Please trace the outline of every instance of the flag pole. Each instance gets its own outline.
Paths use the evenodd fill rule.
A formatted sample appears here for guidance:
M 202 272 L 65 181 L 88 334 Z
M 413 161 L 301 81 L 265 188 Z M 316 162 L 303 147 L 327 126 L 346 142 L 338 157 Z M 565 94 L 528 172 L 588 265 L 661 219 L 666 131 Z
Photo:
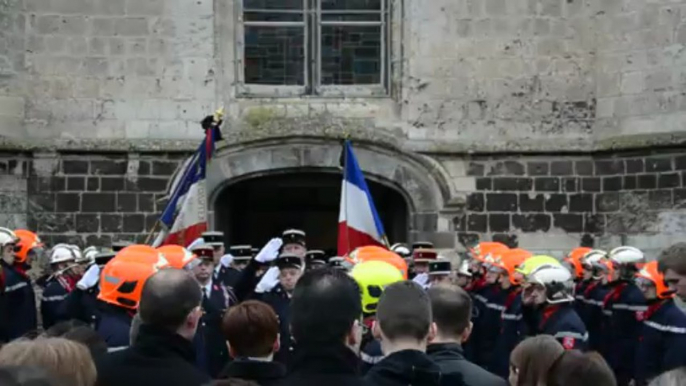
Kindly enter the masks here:
M 149 245 L 152 240 L 153 237 L 155 232 L 156 232 L 160 225 L 160 220 L 158 219 L 154 224 L 147 237 L 146 236 L 145 244 L 148 245 Z
M 345 196 L 344 204 L 344 208 L 346 223 L 345 231 L 346 231 L 347 254 L 351 253 L 350 248 L 349 226 L 347 225 L 348 219 L 349 221 L 348 214 L 348 204 L 347 206 L 348 200 L 347 193 L 348 177 L 347 173 L 348 167 L 347 169 L 348 161 L 348 148 L 350 145 L 348 140 L 349 136 L 346 136 L 344 143 L 344 163 L 343 167 L 344 181 L 344 198 Z

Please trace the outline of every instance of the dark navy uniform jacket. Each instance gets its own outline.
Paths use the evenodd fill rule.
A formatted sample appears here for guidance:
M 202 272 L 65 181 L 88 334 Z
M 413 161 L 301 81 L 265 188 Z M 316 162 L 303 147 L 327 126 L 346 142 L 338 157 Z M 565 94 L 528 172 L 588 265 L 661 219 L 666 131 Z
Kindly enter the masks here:
M 209 297 L 202 286 L 203 296 L 202 306 L 204 313 L 194 341 L 197 354 L 198 364 L 209 375 L 214 378 L 218 375 L 229 360 L 229 355 L 225 340 L 221 331 L 221 322 L 224 314 L 229 307 L 237 303 L 236 299 L 230 291 L 220 283 L 212 282 Z
M 559 341 L 565 349 L 570 350 L 575 349 L 586 350 L 588 342 L 588 334 L 586 328 L 571 303 L 562 303 L 564 304 L 551 305 L 547 306 L 542 312 L 539 330 L 541 334 L 551 335 Z
M 364 376 L 373 366 L 381 361 L 384 357 L 380 341 L 375 339 L 371 339 L 364 343 L 362 347 L 360 352 L 361 366 L 361 372 Z
M 483 294 L 489 286 L 485 281 L 485 278 L 481 277 L 472 281 L 471 285 L 467 286 L 465 289 L 470 295 L 473 301 L 472 316 L 471 320 L 474 326 L 472 333 L 468 341 L 463 344 L 464 354 L 465 358 L 473 362 L 475 361 L 475 350 L 479 343 L 479 326 L 482 314 L 485 307 L 486 298 Z
M 68 316 L 68 319 L 74 319 L 79 320 L 92 326 L 97 326 L 100 312 L 99 304 L 97 297 L 100 288 L 96 285 L 95 287 L 84 291 L 77 287 L 67 295 L 65 301 L 61 304 L 62 308 L 60 312 Z
M 478 365 L 488 370 L 495 345 L 501 326 L 501 315 L 504 310 L 504 306 L 506 295 L 499 285 L 489 285 L 474 293 L 475 305 L 477 311 L 473 316 L 474 327 L 469 342 L 471 349 L 472 361 Z
M 27 266 L 20 266 L 7 264 L 4 260 L 0 260 L 5 277 L 5 290 L 3 302 L 3 310 L 0 310 L 0 314 L 5 320 L 4 336 L 0 337 L 0 341 L 10 341 L 21 337 L 28 333 L 37 330 L 37 311 L 35 299 L 35 295 L 30 278 L 24 272 L 30 268 Z
M 278 316 L 280 327 L 280 350 L 274 354 L 274 360 L 288 366 L 289 361 L 294 348 L 294 343 L 291 337 L 290 328 L 290 297 L 280 284 L 277 284 L 271 291 L 258 296 L 258 299 L 270 305 Z
M 50 277 L 46 282 L 42 293 L 40 306 L 43 324 L 43 328 L 47 330 L 47 329 L 60 322 L 70 319 L 67 313 L 64 305 L 67 297 L 70 292 L 56 277 Z
M 589 349 L 598 352 L 603 352 L 604 348 L 604 333 L 605 327 L 603 309 L 604 301 L 610 288 L 600 282 L 592 282 L 584 291 L 585 312 L 584 316 L 580 315 L 589 333 Z
M 225 287 L 230 288 L 234 288 L 239 280 L 242 272 L 232 267 L 228 267 L 220 266 L 219 270 L 215 272 L 214 277 L 214 281 L 218 281 L 222 283 Z
M 97 324 L 96 330 L 100 336 L 104 339 L 107 344 L 109 352 L 118 351 L 127 348 L 130 344 L 130 329 L 134 313 L 130 310 L 102 302 L 98 305 L 101 306 L 100 317 Z
M 634 367 L 636 348 L 641 325 L 636 316 L 638 312 L 645 312 L 647 308 L 644 297 L 634 283 L 624 281 L 611 283 L 609 287 L 609 291 L 605 298 L 603 310 L 605 317 L 603 330 L 604 344 L 604 349 L 602 353 L 614 371 L 619 385 L 628 384 L 630 380 L 634 378 Z
M 641 332 L 636 352 L 635 371 L 635 378 L 637 385 L 645 385 L 653 378 L 663 373 L 686 365 L 686 314 L 675 304 L 673 299 L 667 299 L 651 304 L 646 312 L 637 312 L 637 318 L 642 320 Z
M 527 333 L 522 313 L 521 287 L 512 287 L 504 292 L 505 296 L 504 309 L 500 315 L 501 321 L 500 329 L 495 343 L 495 347 L 488 370 L 497 375 L 504 378 L 508 378 L 510 366 L 509 358 L 513 348 L 526 337 Z
M 586 291 L 590 285 L 591 286 L 598 282 L 592 281 L 587 281 L 583 280 L 576 283 L 575 288 L 575 301 L 574 306 L 577 313 L 584 323 L 587 323 L 587 314 L 589 311 L 587 295 Z

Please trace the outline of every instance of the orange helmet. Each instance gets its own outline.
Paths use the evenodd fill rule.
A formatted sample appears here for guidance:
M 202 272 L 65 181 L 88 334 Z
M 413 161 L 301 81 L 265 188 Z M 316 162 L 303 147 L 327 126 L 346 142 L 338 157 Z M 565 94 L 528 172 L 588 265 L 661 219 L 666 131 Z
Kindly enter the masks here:
M 517 248 L 518 249 L 499 250 L 495 255 L 491 255 L 491 258 L 489 262 L 492 266 L 496 267 L 506 272 L 511 283 L 515 285 L 521 284 L 517 274 L 515 275 L 516 268 L 522 264 L 527 259 L 532 256 L 532 252 Z
M 170 267 L 178 269 L 184 269 L 187 265 L 197 257 L 195 255 L 185 248 L 179 245 L 167 245 L 157 248 L 157 251 L 163 254 L 164 258 L 169 262 Z
M 169 264 L 160 252 L 149 246 L 143 245 L 132 245 L 118 252 L 116 256 L 106 264 L 101 273 L 100 284 L 99 300 L 125 308 L 136 309 L 140 300 L 143 286 L 146 280 L 160 269 L 168 267 Z
M 357 264 L 368 261 L 381 261 L 389 263 L 398 269 L 401 273 L 404 279 L 407 280 L 408 276 L 408 269 L 407 262 L 399 255 L 382 247 L 374 246 L 367 246 L 358 248 L 349 254 L 346 259 L 353 264 Z
M 36 248 L 42 248 L 43 245 L 40 239 L 36 233 L 23 229 L 19 229 L 14 231 L 15 234 L 19 239 L 18 245 L 19 251 L 15 253 L 15 262 L 22 263 L 26 262 L 28 255 L 30 251 Z
M 502 253 L 510 249 L 505 245 L 498 242 L 480 242 L 478 245 L 471 249 L 471 254 L 473 258 L 481 262 L 485 262 L 487 257 L 494 254 Z
M 583 269 L 582 260 L 584 256 L 593 250 L 590 248 L 584 247 L 581 247 L 573 249 L 563 260 L 563 261 L 569 265 L 570 270 L 574 274 L 576 278 L 581 278 L 583 275 Z
M 636 274 L 637 281 L 645 280 L 651 282 L 651 284 L 655 286 L 658 299 L 664 299 L 673 298 L 675 295 L 675 291 L 669 289 L 664 279 L 664 275 L 658 271 L 658 261 L 653 261 L 644 265 L 642 269 Z

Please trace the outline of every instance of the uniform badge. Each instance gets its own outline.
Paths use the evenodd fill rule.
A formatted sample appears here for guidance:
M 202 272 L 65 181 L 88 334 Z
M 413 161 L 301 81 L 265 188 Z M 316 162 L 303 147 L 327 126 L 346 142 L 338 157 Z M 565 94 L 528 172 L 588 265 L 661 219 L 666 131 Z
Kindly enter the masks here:
M 562 343 L 563 347 L 567 350 L 571 350 L 574 349 L 575 345 L 575 338 L 571 337 L 565 337 L 562 339 Z
M 645 320 L 645 311 L 637 311 L 636 314 L 636 320 L 640 322 Z

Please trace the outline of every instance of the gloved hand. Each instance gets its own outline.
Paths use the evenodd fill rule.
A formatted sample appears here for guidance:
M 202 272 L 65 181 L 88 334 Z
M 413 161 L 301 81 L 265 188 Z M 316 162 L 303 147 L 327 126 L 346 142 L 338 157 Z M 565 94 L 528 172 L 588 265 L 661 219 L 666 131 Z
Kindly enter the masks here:
M 233 262 L 234 258 L 231 254 L 227 254 L 223 256 L 222 256 L 220 260 L 220 264 L 224 267 L 226 268 L 230 267 L 231 263 Z
M 77 288 L 85 291 L 94 287 L 98 284 L 100 277 L 100 268 L 97 264 L 93 264 L 86 272 L 77 284 Z
M 417 275 L 416 275 L 414 279 L 412 280 L 416 283 L 422 286 L 426 286 L 428 284 L 429 280 L 428 274 L 426 273 L 422 273 Z
M 273 238 L 262 248 L 255 258 L 256 261 L 260 263 L 266 263 L 270 262 L 274 260 L 278 257 L 280 248 L 282 247 L 283 243 L 282 239 L 278 238 Z
M 255 293 L 263 293 L 268 292 L 276 286 L 279 282 L 279 272 L 280 274 L 279 268 L 274 266 L 274 267 L 269 268 L 255 288 Z

